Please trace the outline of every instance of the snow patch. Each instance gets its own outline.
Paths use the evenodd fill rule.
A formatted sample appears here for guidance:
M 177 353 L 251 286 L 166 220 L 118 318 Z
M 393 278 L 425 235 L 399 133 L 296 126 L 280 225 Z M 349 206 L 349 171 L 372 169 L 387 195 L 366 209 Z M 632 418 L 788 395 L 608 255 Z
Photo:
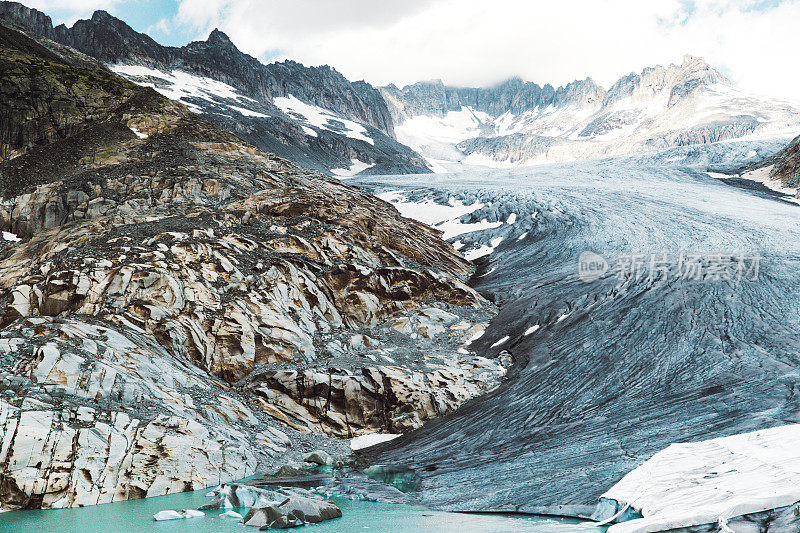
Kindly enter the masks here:
M 780 181 L 772 179 L 770 175 L 775 165 L 771 165 L 760 169 L 745 173 L 741 177 L 761 184 L 772 190 L 786 195 L 790 197 L 785 199 L 800 204 L 800 198 L 797 197 L 799 191 L 798 190 L 785 187 Z
M 194 75 L 180 70 L 174 70 L 167 72 L 139 65 L 112 64 L 108 67 L 116 73 L 133 81 L 141 86 L 150 87 L 170 99 L 180 101 L 196 114 L 203 111 L 195 104 L 191 103 L 188 99 L 195 98 L 225 105 L 224 100 L 257 101 L 241 94 L 233 87 L 224 83 L 208 78 Z
M 728 179 L 732 177 L 730 175 L 716 172 L 712 172 L 708 171 L 706 174 L 711 177 L 717 179 Z
M 524 333 L 525 337 L 532 334 L 540 329 L 540 325 L 536 323 L 536 325 L 529 327 Z
M 504 336 L 496 342 L 489 347 L 491 348 L 495 348 L 507 342 L 510 338 L 509 336 Z
M 498 237 L 493 239 L 492 239 L 488 245 L 483 245 L 477 249 L 469 250 L 463 256 L 468 260 L 472 261 L 481 257 L 492 254 L 505 237 Z
M 390 441 L 402 435 L 400 434 L 374 433 L 358 436 L 351 440 L 350 445 L 351 450 L 355 451 L 385 442 Z
M 141 132 L 137 129 L 134 127 L 129 127 L 129 128 L 138 138 L 143 139 L 147 139 L 149 136 L 146 134 Z
M 463 345 L 467 346 L 471 345 L 473 342 L 479 339 L 484 335 L 485 331 L 486 330 L 482 330 L 477 332 Z
M 351 165 L 347 168 L 343 168 L 331 169 L 331 173 L 336 176 L 341 177 L 351 177 L 365 170 L 374 166 L 374 164 L 365 163 L 357 159 L 351 159 Z
M 2 239 L 6 241 L 17 242 L 21 241 L 22 239 L 17 236 L 16 234 L 9 232 L 3 231 L 2 234 Z
M 233 105 L 228 105 L 229 108 L 236 111 L 244 116 L 250 117 L 265 118 L 269 118 L 269 115 L 268 115 L 245 108 Z
M 360 124 L 337 115 L 323 108 L 303 102 L 290 94 L 286 97 L 278 97 L 274 99 L 274 104 L 289 116 L 305 122 L 309 125 L 338 134 L 362 141 L 374 146 L 374 139 L 368 136 L 366 128 Z
M 407 119 L 395 127 L 396 134 L 398 141 L 419 151 L 426 145 L 433 143 L 455 144 L 481 135 L 481 126 L 485 123 L 491 121 L 491 117 L 485 113 L 476 111 L 469 107 L 461 107 L 460 111 L 450 111 L 442 118 L 429 115 L 417 115 Z
M 443 239 L 449 239 L 467 233 L 500 227 L 502 222 L 488 222 L 485 218 L 476 223 L 464 223 L 460 221 L 461 217 L 483 208 L 485 204 L 478 202 L 465 206 L 462 201 L 451 197 L 446 205 L 437 203 L 432 200 L 426 200 L 422 202 L 409 202 L 406 194 L 401 191 L 392 191 L 378 194 L 378 198 L 393 204 L 403 217 L 414 219 L 436 228 L 443 232 Z

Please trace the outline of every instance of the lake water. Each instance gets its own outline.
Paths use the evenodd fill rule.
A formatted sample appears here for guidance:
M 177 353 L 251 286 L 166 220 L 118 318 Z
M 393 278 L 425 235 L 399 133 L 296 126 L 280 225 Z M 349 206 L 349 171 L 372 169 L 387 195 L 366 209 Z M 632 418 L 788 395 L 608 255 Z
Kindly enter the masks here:
M 184 532 L 201 533 L 252 532 L 258 529 L 243 526 L 237 519 L 219 516 L 222 511 L 206 511 L 206 517 L 157 522 L 151 516 L 161 510 L 195 508 L 208 501 L 207 490 L 193 492 L 72 509 L 0 512 L 0 532 L 5 533 L 31 533 L 35 531 L 66 533 L 118 532 L 133 533 Z M 439 532 L 467 533 L 508 532 L 564 533 L 573 532 L 601 532 L 605 529 L 582 524 L 579 520 L 520 515 L 468 514 L 432 511 L 416 506 L 367 502 L 333 498 L 342 510 L 344 517 L 319 524 L 306 526 L 302 529 L 308 533 L 337 533 L 363 531 L 390 531 L 394 533 Z M 243 514 L 247 510 L 236 510 Z

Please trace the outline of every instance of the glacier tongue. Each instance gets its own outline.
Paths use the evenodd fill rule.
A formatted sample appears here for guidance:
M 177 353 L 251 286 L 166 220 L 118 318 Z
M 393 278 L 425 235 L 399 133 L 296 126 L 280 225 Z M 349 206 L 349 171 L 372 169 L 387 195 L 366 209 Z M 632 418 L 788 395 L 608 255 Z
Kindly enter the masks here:
M 792 424 L 759 431 L 697 442 L 672 444 L 626 475 L 601 497 L 601 508 L 614 508 L 602 504 L 603 500 L 616 500 L 618 509 L 628 506 L 643 517 L 610 526 L 609 533 L 642 533 L 716 523 L 724 524 L 730 518 L 787 506 L 800 501 L 800 424 Z

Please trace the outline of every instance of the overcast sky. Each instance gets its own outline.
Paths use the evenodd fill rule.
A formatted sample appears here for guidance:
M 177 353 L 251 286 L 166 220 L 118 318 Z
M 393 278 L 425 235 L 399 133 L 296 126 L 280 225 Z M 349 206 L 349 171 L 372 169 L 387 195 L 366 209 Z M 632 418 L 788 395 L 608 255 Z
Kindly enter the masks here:
M 225 31 L 242 50 L 266 61 L 290 58 L 308 65 L 330 64 L 351 80 L 364 79 L 376 85 L 395 83 L 401 86 L 418 80 L 440 78 L 453 85 L 488 85 L 515 75 L 531 81 L 559 85 L 588 76 L 607 87 L 620 76 L 656 64 L 679 63 L 686 52 L 703 57 L 741 86 L 758 93 L 800 100 L 800 69 L 797 65 L 800 0 L 551 0 L 547 2 L 516 0 L 22 0 L 25 4 L 44 10 L 60 23 L 90 16 L 94 9 L 105 9 L 164 44 L 180 45 L 205 36 L 216 26 Z

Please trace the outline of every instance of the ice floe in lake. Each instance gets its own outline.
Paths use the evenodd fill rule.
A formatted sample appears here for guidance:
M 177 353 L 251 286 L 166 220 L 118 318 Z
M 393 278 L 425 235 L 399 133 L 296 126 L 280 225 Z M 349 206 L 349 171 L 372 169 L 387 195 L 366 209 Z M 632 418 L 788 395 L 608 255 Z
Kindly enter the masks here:
M 205 513 L 197 510 L 188 509 L 186 510 L 167 510 L 161 511 L 153 515 L 154 520 L 159 521 L 163 521 L 180 519 L 191 518 L 196 518 L 205 516 Z

